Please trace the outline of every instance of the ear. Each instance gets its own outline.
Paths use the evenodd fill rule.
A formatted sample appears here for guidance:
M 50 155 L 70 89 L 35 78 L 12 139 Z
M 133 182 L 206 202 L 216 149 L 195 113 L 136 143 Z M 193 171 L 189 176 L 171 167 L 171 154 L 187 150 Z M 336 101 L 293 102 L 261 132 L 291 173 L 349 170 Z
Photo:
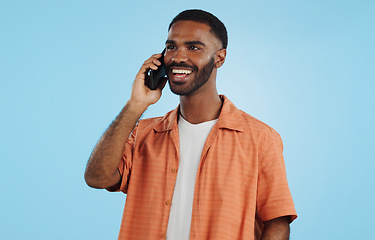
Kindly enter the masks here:
M 219 68 L 224 64 L 226 56 L 226 49 L 221 49 L 217 51 L 215 58 L 215 67 L 218 68 Z

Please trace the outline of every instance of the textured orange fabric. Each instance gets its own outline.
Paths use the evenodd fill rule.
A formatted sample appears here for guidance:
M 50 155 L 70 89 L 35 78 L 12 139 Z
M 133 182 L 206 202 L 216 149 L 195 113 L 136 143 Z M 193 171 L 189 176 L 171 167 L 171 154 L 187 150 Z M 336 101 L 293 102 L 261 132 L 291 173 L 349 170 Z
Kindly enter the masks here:
M 224 103 L 218 121 L 213 127 L 204 146 L 196 178 L 190 235 L 190 240 L 206 240 L 213 239 L 217 240 L 258 239 L 263 222 L 281 216 L 291 215 L 291 221 L 297 217 L 293 202 L 288 185 L 282 151 L 282 142 L 278 133 L 270 127 L 235 107 L 225 96 L 221 96 Z M 140 120 L 129 138 L 125 147 L 123 159 L 119 165 L 119 170 L 122 176 L 120 190 L 127 194 L 125 207 L 119 235 L 120 240 L 128 240 L 164 239 L 166 233 L 172 197 L 178 170 L 179 156 L 179 145 L 177 120 L 178 114 L 178 107 L 163 117 Z

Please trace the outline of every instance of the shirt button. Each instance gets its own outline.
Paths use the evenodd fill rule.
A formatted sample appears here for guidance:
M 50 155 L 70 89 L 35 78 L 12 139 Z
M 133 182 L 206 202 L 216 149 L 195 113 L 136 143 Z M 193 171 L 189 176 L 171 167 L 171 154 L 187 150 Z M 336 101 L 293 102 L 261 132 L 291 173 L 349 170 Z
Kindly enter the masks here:
M 176 173 L 176 169 L 171 169 L 172 174 L 173 173 Z
M 168 199 L 166 202 L 166 205 L 170 205 L 171 203 Z
M 163 233 L 161 233 L 160 236 L 161 238 L 165 238 L 165 234 Z

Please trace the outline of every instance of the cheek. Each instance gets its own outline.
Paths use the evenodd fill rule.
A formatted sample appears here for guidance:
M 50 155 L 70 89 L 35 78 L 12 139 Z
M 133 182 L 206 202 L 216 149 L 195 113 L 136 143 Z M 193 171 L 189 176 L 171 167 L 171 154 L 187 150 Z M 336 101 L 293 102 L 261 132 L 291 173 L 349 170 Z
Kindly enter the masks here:
M 168 55 L 170 54 L 166 54 L 165 56 L 164 54 L 164 59 L 163 60 L 165 64 L 169 63 L 170 59 L 171 61 L 171 56 Z
M 200 70 L 208 64 L 209 64 L 210 60 L 211 62 L 211 57 L 206 57 L 206 56 L 203 58 L 195 59 L 197 60 L 192 62 L 198 67 L 199 71 Z

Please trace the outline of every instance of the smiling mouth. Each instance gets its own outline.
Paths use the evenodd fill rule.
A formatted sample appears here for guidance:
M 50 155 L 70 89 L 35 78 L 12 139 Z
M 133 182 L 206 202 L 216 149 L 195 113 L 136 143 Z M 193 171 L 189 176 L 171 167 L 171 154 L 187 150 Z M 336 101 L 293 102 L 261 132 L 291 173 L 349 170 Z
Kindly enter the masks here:
M 184 75 L 190 75 L 192 72 L 192 70 L 184 69 L 173 69 L 171 70 L 172 74 L 176 76 L 177 75 L 181 75 L 179 76 Z

